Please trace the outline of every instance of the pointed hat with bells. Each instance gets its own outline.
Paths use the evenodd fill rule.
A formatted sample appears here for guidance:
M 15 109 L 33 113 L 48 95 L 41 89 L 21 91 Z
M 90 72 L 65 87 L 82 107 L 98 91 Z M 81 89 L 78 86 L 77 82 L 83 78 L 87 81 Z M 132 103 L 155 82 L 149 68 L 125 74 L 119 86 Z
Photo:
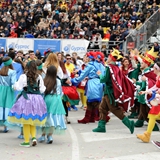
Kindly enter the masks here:
M 157 57 L 158 53 L 159 52 L 154 52 L 154 47 L 152 47 L 151 50 L 147 51 L 146 52 L 146 56 L 150 58 L 150 59 L 154 61 L 158 56 Z
M 122 54 L 121 56 L 120 53 L 117 49 L 113 48 L 113 50 L 110 54 L 109 57 L 110 55 L 110 57 L 114 62 L 121 58 L 123 58 Z
M 152 64 L 154 64 L 154 61 L 147 56 L 146 56 L 142 58 L 143 62 L 147 64 L 149 66 Z

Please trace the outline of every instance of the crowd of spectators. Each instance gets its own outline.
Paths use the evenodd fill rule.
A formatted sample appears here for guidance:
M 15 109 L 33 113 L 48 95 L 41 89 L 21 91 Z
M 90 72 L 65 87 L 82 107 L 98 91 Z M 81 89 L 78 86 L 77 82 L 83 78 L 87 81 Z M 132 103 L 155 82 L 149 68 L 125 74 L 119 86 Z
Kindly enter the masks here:
M 15 37 L 38 38 L 63 39 L 86 39 L 94 42 L 90 44 L 89 48 L 100 49 L 103 45 L 98 42 L 102 40 L 119 41 L 123 41 L 128 34 L 133 32 L 135 28 L 140 27 L 145 21 L 148 18 L 155 12 L 159 9 L 159 0 L 72 0 L 74 1 L 66 0 L 11 0 L 2 0 L 0 3 L 0 37 L 8 37 L 12 38 Z

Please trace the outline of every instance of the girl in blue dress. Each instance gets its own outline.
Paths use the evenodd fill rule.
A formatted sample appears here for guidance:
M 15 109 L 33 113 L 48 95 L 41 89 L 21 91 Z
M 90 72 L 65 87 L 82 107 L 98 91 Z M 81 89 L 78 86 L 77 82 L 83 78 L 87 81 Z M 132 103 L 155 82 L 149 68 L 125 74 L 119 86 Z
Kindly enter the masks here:
M 40 143 L 45 141 L 45 137 L 47 134 L 47 143 L 50 144 L 53 142 L 52 134 L 59 134 L 63 132 L 66 128 L 64 117 L 66 113 L 63 106 L 62 99 L 62 91 L 61 82 L 57 77 L 57 71 L 56 67 L 51 65 L 51 66 L 47 68 L 47 70 L 46 75 L 44 79 L 44 83 L 46 87 L 45 95 L 45 99 L 44 97 L 47 107 L 47 120 L 45 124 L 45 127 L 42 128 L 42 136 L 38 139 Z
M 14 92 L 12 88 L 12 86 L 16 81 L 16 72 L 14 69 L 13 71 L 12 60 L 10 57 L 5 57 L 4 59 L 3 57 L 3 62 L 4 66 L 1 68 L 0 73 L 0 99 L 1 97 L 0 104 L 0 124 L 3 125 L 7 118 L 9 111 L 13 104 L 14 100 Z M 4 131 L 2 132 L 8 132 L 8 130 L 6 126 L 4 126 Z

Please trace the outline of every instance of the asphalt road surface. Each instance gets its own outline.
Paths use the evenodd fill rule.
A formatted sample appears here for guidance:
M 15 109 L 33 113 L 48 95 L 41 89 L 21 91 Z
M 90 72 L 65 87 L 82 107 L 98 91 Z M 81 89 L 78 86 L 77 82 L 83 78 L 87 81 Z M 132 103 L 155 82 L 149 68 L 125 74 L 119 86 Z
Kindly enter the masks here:
M 112 114 L 110 120 L 106 127 L 107 133 L 93 133 L 92 130 L 96 127 L 98 122 L 94 123 L 86 124 L 78 124 L 76 120 L 83 118 L 85 112 L 80 108 L 78 108 L 78 111 L 71 110 L 69 113 L 71 124 L 67 124 L 67 129 L 65 135 L 54 135 L 53 138 L 54 140 L 52 144 L 40 143 L 35 147 L 25 148 L 19 146 L 19 143 L 23 142 L 23 140 L 18 139 L 19 132 L 15 130 L 11 130 L 7 133 L 0 133 L 0 160 L 160 160 L 160 150 L 151 143 L 143 143 L 135 137 L 137 133 L 142 133 L 146 130 L 147 126 L 140 128 L 135 128 L 134 134 L 130 134 L 130 131 L 122 124 L 123 123 Z M 160 140 L 160 132 L 153 132 L 151 140 Z M 0 127 L 0 130 L 3 130 L 3 127 Z M 41 136 L 38 134 L 37 138 Z

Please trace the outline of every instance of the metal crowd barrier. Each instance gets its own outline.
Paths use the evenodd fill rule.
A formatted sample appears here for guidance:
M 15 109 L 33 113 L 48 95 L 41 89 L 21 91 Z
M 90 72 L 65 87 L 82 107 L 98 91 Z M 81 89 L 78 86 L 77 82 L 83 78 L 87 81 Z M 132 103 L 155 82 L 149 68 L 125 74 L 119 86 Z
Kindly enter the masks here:
M 90 51 L 98 51 L 103 52 L 107 57 L 108 55 L 109 54 L 112 49 L 113 51 L 113 48 L 117 48 L 121 51 L 123 52 L 123 42 L 125 41 L 97 41 L 98 43 L 98 47 L 92 46 L 94 47 L 90 47 L 86 50 L 89 52 Z M 93 43 L 91 40 L 90 45 Z
M 126 54 L 128 49 L 132 49 L 136 48 L 140 50 L 143 49 L 147 48 L 147 41 L 149 41 L 149 40 L 157 31 L 160 27 L 160 9 L 159 9 L 148 19 L 147 19 L 141 27 L 136 29 L 126 37 L 126 40 L 123 45 L 123 49 Z

